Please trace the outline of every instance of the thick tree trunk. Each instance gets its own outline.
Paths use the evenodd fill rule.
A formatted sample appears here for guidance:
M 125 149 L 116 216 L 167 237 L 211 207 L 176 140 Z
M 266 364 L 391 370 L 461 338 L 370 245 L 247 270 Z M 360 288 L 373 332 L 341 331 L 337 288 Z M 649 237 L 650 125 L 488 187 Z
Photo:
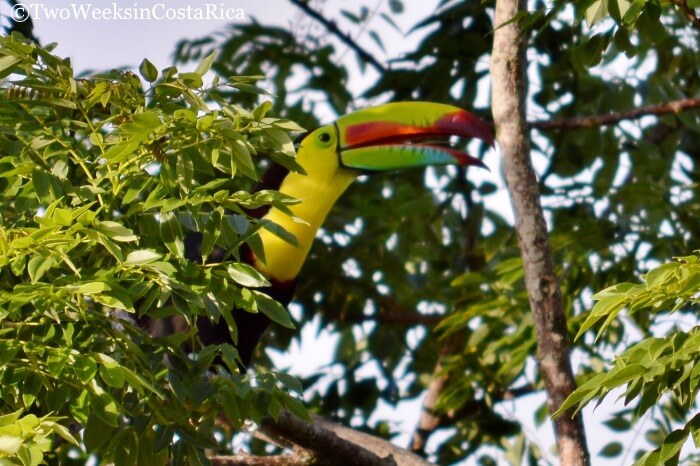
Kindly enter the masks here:
M 525 9 L 525 0 L 496 0 L 496 7 L 494 41 L 490 68 L 493 85 L 492 92 L 492 106 L 497 139 L 503 158 L 505 175 L 511 198 L 524 267 L 526 287 L 534 317 L 538 338 L 537 355 L 548 398 L 550 412 L 555 412 L 576 386 L 570 365 L 566 321 L 542 208 L 537 180 L 530 158 L 530 143 L 525 109 L 526 95 L 526 38 L 517 21 L 501 26 Z M 583 466 L 590 464 L 581 415 L 573 417 L 570 412 L 554 420 L 555 433 L 561 464 Z

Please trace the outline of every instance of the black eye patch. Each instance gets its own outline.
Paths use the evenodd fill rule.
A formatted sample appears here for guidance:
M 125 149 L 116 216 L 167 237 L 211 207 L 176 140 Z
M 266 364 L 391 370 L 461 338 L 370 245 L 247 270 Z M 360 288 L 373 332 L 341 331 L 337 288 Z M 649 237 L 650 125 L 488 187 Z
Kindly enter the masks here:
M 321 142 L 325 143 L 330 141 L 331 139 L 331 135 L 328 133 L 322 133 L 318 136 L 318 140 Z

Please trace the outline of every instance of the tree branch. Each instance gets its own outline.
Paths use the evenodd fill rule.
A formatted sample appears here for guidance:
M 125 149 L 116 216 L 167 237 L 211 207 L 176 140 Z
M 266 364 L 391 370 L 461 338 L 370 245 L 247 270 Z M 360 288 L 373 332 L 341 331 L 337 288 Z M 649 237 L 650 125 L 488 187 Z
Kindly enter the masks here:
M 459 339 L 452 338 L 446 342 L 441 350 L 439 359 L 433 371 L 433 377 L 424 396 L 421 415 L 412 437 L 410 450 L 419 455 L 425 456 L 425 446 L 429 438 L 438 428 L 450 426 L 462 419 L 483 417 L 492 412 L 492 408 L 483 399 L 474 399 L 467 402 L 457 410 L 443 413 L 436 409 L 439 398 L 449 380 L 449 374 L 443 373 L 442 358 L 455 353 L 460 343 Z M 532 393 L 536 390 L 532 385 L 528 384 L 521 387 L 511 389 L 501 393 L 492 393 L 491 397 L 494 403 L 513 400 Z
M 689 7 L 686 0 L 670 0 L 673 4 L 677 6 L 686 17 L 691 23 L 694 28 L 700 29 L 700 20 L 697 15 L 694 8 Z
M 363 447 L 381 457 L 392 457 L 398 466 L 436 466 L 429 462 L 407 450 L 403 449 L 388 441 L 366 433 L 362 432 L 331 422 L 324 418 L 317 416 L 313 416 L 314 423 L 335 434 L 346 441 L 363 446 Z M 343 465 L 350 464 L 344 460 Z M 342 463 L 333 463 L 335 465 Z
M 424 396 L 423 399 L 421 414 L 411 439 L 410 449 L 417 454 L 425 457 L 425 447 L 429 438 L 432 434 L 441 424 L 441 417 L 436 409 L 439 398 L 445 387 L 448 381 L 449 377 L 443 370 L 442 360 L 447 355 L 454 353 L 461 340 L 460 335 L 453 335 L 449 340 L 444 343 L 433 371 L 433 376 Z
M 529 127 L 543 130 L 558 129 L 576 129 L 589 128 L 614 125 L 624 120 L 636 119 L 645 116 L 653 115 L 658 116 L 673 113 L 678 113 L 694 109 L 700 108 L 700 98 L 687 98 L 660 104 L 651 105 L 639 108 L 603 115 L 599 115 L 547 121 L 536 121 L 528 123 Z
M 335 22 L 328 19 L 309 6 L 308 2 L 301 0 L 290 0 L 291 3 L 298 7 L 311 17 L 322 24 L 328 31 L 337 37 L 346 45 L 351 49 L 356 52 L 361 59 L 375 68 L 380 73 L 384 73 L 386 69 L 375 57 L 364 49 L 350 36 L 340 30 Z
M 309 459 L 293 455 L 256 456 L 245 453 L 228 456 L 218 456 L 208 457 L 213 466 L 310 466 Z
M 287 412 L 283 412 L 277 421 L 267 418 L 260 423 L 260 430 L 273 437 L 281 437 L 288 440 L 309 452 L 311 457 L 306 464 L 320 466 L 328 466 L 340 464 L 351 466 L 434 466 L 421 458 L 383 439 L 336 424 L 317 416 L 313 416 L 312 422 L 307 422 L 296 417 Z
M 516 226 L 524 267 L 526 286 L 537 332 L 537 354 L 540 372 L 544 381 L 550 412 L 556 411 L 576 386 L 570 363 L 566 320 L 563 310 L 561 295 L 540 200 L 539 188 L 530 157 L 530 144 L 526 116 L 526 37 L 518 22 L 508 22 L 526 9 L 526 0 L 496 0 L 494 40 L 490 68 L 492 80 L 492 108 L 497 138 L 503 157 L 504 171 L 516 220 Z M 561 464 L 572 466 L 587 466 L 590 462 L 582 419 L 571 411 L 555 420 L 554 427 Z

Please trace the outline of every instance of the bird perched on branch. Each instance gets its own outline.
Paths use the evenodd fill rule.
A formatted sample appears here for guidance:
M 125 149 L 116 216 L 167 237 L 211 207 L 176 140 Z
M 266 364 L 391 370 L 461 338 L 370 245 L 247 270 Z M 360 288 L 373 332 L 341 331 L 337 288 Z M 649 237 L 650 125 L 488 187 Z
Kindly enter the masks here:
M 292 245 L 265 229 L 260 232 L 265 259 L 248 252 L 247 261 L 267 278 L 272 285 L 265 292 L 285 305 L 292 299 L 298 275 L 318 231 L 332 207 L 341 195 L 360 174 L 368 174 L 433 165 L 473 165 L 485 167 L 481 161 L 445 144 L 432 142 L 436 140 L 446 140 L 452 136 L 481 139 L 493 146 L 493 137 L 488 127 L 470 112 L 449 105 L 425 102 L 392 103 L 357 111 L 341 117 L 333 123 L 315 130 L 303 138 L 298 149 L 297 161 L 306 173 L 289 172 L 276 165 L 265 176 L 261 188 L 277 190 L 301 201 L 290 207 L 295 219 L 275 208 L 269 209 L 262 217 L 283 227 L 295 236 L 298 244 Z M 244 369 L 249 365 L 256 345 L 271 320 L 262 313 L 251 313 L 235 308 L 233 315 L 238 329 L 236 346 Z M 197 324 L 199 338 L 205 345 L 231 343 L 231 333 L 223 318 L 215 323 L 207 317 L 199 317 Z M 195 233 L 185 239 L 186 256 L 192 260 L 201 260 L 202 233 Z

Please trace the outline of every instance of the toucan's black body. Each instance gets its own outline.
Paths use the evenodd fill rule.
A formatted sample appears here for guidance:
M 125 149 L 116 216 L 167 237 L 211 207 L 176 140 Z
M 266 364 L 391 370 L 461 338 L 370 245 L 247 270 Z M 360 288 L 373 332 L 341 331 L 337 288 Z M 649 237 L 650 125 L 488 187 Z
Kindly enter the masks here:
M 267 316 L 261 313 L 251 313 L 241 309 L 234 309 L 232 313 L 238 332 L 238 340 L 236 345 L 244 370 L 249 366 L 256 345 L 271 322 Z M 231 334 L 226 323 L 223 319 L 217 322 L 212 322 L 208 317 L 200 316 L 197 320 L 198 335 L 201 342 L 205 345 L 217 345 L 231 342 Z M 270 287 L 259 289 L 285 306 L 292 300 L 296 287 L 296 280 L 285 282 L 278 282 L 272 279 Z M 201 262 L 201 247 L 203 235 L 199 233 L 193 233 L 186 236 L 184 241 L 186 258 L 193 261 Z M 217 262 L 225 260 L 223 250 L 216 247 L 208 259 Z M 244 245 L 240 256 L 250 263 L 253 253 Z M 264 182 L 259 186 L 263 189 L 276 189 L 279 185 L 263 187 Z
M 249 366 L 256 345 L 271 322 L 269 318 L 261 312 L 253 313 L 240 309 L 234 309 L 232 313 L 238 332 L 238 339 L 236 345 L 244 370 Z M 197 321 L 198 335 L 201 342 L 205 345 L 217 345 L 231 342 L 231 334 L 225 321 L 212 322 L 208 317 L 200 316 Z M 272 286 L 260 290 L 285 306 L 292 300 L 296 286 L 296 279 L 284 282 L 278 281 L 271 277 L 269 281 Z M 288 173 L 287 169 L 274 163 L 265 173 L 254 191 L 269 190 L 277 190 Z M 185 257 L 191 261 L 200 262 L 202 257 L 201 248 L 203 237 L 202 233 L 196 232 L 187 235 L 184 240 L 185 252 Z M 250 265 L 254 264 L 254 256 L 250 248 L 244 245 L 239 252 L 241 259 Z M 216 246 L 207 260 L 213 262 L 220 262 L 226 259 L 224 250 Z M 261 218 L 270 210 L 268 206 L 248 211 L 253 218 Z

